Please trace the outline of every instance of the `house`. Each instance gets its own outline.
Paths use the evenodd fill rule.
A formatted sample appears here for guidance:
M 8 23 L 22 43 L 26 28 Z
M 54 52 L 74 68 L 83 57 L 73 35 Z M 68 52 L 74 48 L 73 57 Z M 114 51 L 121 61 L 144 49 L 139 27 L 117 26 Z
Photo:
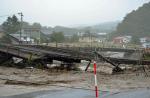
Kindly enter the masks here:
M 88 33 L 90 34 L 83 33 L 78 34 L 80 35 L 79 38 L 79 42 L 104 42 L 106 39 L 106 34 L 108 33 Z
M 99 42 L 99 39 L 95 37 L 80 37 L 79 40 L 79 42 Z
M 144 37 L 140 38 L 140 43 L 143 43 L 150 42 L 150 37 Z
M 119 44 L 123 43 L 123 37 L 115 37 L 113 40 L 114 45 L 115 44 Z
M 97 33 L 97 36 L 99 40 L 99 42 L 105 42 L 107 38 L 107 33 L 103 32 L 99 32 L 101 33 Z
M 142 38 L 140 38 L 140 43 L 145 43 L 146 41 L 146 37 Z
M 142 37 L 141 39 L 140 37 L 140 42 L 142 46 L 142 47 L 146 48 L 150 48 L 150 37 Z
M 119 37 L 115 37 L 113 40 L 113 43 L 116 44 L 122 44 L 129 43 L 131 41 L 132 37 L 133 36 L 117 36 Z
M 17 43 L 21 43 L 19 42 L 26 44 L 37 44 L 42 42 L 42 41 L 47 39 L 47 36 L 46 35 L 42 33 L 40 28 L 26 27 L 28 28 L 23 28 L 21 32 L 21 37 L 20 35 L 20 31 L 16 32 L 17 33 L 12 33 L 10 34 L 12 41 L 16 44 Z
M 142 47 L 145 48 L 150 48 L 150 42 L 148 43 L 142 43 Z
M 105 36 L 108 34 L 104 32 L 100 32 L 96 34 L 99 34 L 97 35 Z
M 25 34 L 21 34 L 21 37 L 20 34 L 9 34 L 12 42 L 14 44 L 18 44 L 20 42 L 24 44 L 33 44 L 34 43 L 34 39 L 30 37 L 30 36 Z
M 77 35 L 81 37 L 82 36 L 86 33 L 82 32 L 78 32 Z
M 28 28 L 23 28 L 22 30 L 22 34 L 27 35 L 28 38 L 29 36 L 39 43 L 41 42 L 41 33 L 42 33 L 40 28 L 26 27 Z
M 9 34 L 11 38 L 13 44 L 16 44 L 21 42 L 23 44 L 29 44 L 40 43 L 40 37 L 41 33 L 40 28 L 26 27 L 28 28 L 22 28 L 21 33 L 20 35 L 20 31 L 13 33 Z

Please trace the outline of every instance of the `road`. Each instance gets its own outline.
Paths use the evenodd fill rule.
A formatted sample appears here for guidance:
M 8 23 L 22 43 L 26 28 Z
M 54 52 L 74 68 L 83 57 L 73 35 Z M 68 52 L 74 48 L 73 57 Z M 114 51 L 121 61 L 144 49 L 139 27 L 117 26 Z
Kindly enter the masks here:
M 1 98 L 95 98 L 95 92 L 90 90 L 73 89 L 65 89 L 63 90 L 55 90 L 43 91 L 31 93 L 19 95 L 12 96 L 6 97 L 0 97 Z M 100 94 L 100 97 L 98 98 L 150 98 L 150 89 L 141 89 L 137 90 L 131 90 L 124 92 L 116 93 L 104 92 L 100 92 L 99 96 Z

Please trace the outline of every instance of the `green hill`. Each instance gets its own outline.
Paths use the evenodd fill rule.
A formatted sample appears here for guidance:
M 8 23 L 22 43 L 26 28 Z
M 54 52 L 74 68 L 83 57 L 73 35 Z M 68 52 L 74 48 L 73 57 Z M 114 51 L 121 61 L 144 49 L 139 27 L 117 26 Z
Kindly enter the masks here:
M 137 37 L 150 36 L 150 2 L 146 4 L 145 4 L 141 7 L 140 7 L 136 10 L 132 11 L 131 13 L 127 14 L 123 21 L 117 26 L 117 30 L 115 31 L 114 36 L 126 35 L 130 35 L 134 37 Z

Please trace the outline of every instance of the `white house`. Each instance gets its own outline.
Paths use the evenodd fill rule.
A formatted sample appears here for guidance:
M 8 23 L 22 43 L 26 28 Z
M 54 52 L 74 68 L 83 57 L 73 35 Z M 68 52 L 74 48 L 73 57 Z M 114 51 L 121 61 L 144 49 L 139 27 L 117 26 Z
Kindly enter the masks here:
M 133 36 L 117 36 L 119 37 L 115 37 L 113 40 L 114 43 L 117 44 L 129 43 L 131 41 L 132 37 Z
M 142 43 L 142 47 L 145 48 L 150 48 L 150 43 Z
M 141 39 L 140 37 L 140 42 L 143 43 L 150 42 L 150 38 L 148 37 L 142 37 Z
M 15 39 L 22 42 L 23 43 L 34 43 L 34 39 L 29 36 L 25 34 L 21 34 L 21 40 L 20 38 L 20 34 L 11 34 L 9 35 L 15 38 Z
M 79 42 L 103 42 L 107 39 L 106 38 L 107 33 L 88 33 L 90 34 L 84 33 L 78 33 L 79 37 L 80 35 Z
M 140 37 L 140 42 L 142 45 L 142 47 L 146 48 L 150 48 L 150 38 L 148 37 L 142 37 L 141 39 Z
M 129 43 L 131 41 L 132 37 L 133 36 L 124 36 L 123 41 L 125 43 Z

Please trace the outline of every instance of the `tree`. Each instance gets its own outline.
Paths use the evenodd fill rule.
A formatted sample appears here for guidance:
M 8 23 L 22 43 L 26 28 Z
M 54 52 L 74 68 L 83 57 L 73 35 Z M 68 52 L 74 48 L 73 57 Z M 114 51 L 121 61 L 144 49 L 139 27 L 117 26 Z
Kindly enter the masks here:
M 86 30 L 84 36 L 90 37 L 91 35 L 91 34 L 90 30 Z
M 26 23 L 24 20 L 22 24 L 23 28 L 27 28 L 31 26 L 30 25 L 27 21 Z
M 76 34 L 72 35 L 72 36 L 70 40 L 72 42 L 78 42 L 79 40 L 79 36 Z
M 136 45 L 140 44 L 140 41 L 138 36 L 133 36 L 131 42 L 132 44 L 136 44 Z
M 42 27 L 40 23 L 36 23 L 36 22 L 32 24 L 32 27 L 37 28 L 41 28 Z
M 150 26 L 149 28 L 150 24 L 150 2 L 145 4 L 141 7 L 140 7 L 136 10 L 134 10 L 130 13 L 126 15 L 124 19 L 118 26 L 115 34 L 116 36 L 121 35 L 128 35 L 132 36 L 141 37 L 150 36 Z
M 20 27 L 20 23 L 18 19 L 14 14 L 12 17 L 8 17 L 6 21 L 2 24 L 2 29 L 3 27 L 4 32 L 8 34 L 17 32 L 18 30 L 19 32 Z
M 63 42 L 65 39 L 63 32 L 53 32 L 50 37 L 50 38 L 52 42 L 56 42 L 56 48 L 57 46 L 58 41 L 59 42 Z

